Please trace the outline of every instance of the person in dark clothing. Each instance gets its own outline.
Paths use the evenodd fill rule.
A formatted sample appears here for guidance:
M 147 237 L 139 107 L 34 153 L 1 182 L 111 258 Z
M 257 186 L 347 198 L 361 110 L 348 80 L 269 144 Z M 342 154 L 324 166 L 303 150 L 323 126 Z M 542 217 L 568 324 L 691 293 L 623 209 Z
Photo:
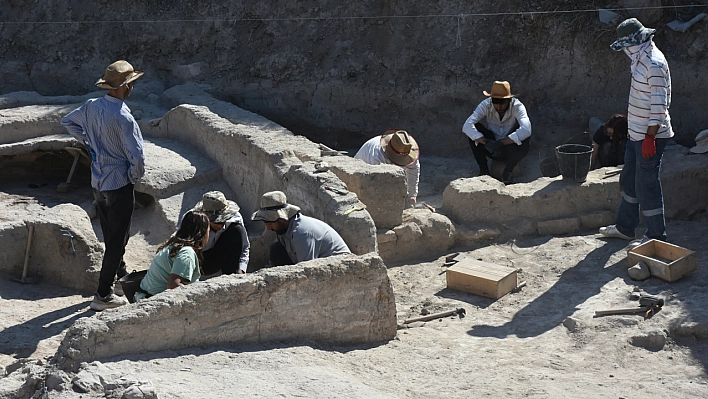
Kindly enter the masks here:
M 591 166 L 592 169 L 603 167 L 623 165 L 627 139 L 628 130 L 627 117 L 623 114 L 615 114 L 610 117 L 606 123 L 597 130 L 593 136 Z
M 204 194 L 202 200 L 198 202 L 192 210 L 205 213 L 209 217 L 210 223 L 210 232 L 208 241 L 202 249 L 203 262 L 201 263 L 203 275 L 207 276 L 219 273 L 224 274 L 245 274 L 248 266 L 250 249 L 250 244 L 242 216 L 239 212 L 240 208 L 235 202 L 226 199 L 223 193 L 219 191 L 211 191 Z

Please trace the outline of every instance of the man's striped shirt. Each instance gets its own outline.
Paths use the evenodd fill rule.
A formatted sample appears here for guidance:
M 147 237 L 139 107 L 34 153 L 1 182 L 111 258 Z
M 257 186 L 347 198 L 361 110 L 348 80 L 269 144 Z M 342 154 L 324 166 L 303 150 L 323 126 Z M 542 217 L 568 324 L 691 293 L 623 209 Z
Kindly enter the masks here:
M 121 100 L 106 94 L 103 98 L 91 99 L 81 106 L 62 118 L 61 123 L 73 137 L 89 146 L 92 153 L 92 162 L 91 166 L 92 178 L 92 187 L 100 191 L 116 190 L 130 183 L 135 184 L 144 174 L 143 138 L 139 127 L 126 104 Z
M 671 79 L 668 64 L 663 54 L 651 41 L 647 46 L 638 45 L 626 48 L 631 57 L 636 57 L 636 63 L 633 67 L 631 87 L 629 95 L 628 118 L 628 130 L 631 139 L 635 141 L 643 140 L 649 126 L 660 125 L 656 138 L 669 138 L 674 136 L 668 111 L 671 101 Z

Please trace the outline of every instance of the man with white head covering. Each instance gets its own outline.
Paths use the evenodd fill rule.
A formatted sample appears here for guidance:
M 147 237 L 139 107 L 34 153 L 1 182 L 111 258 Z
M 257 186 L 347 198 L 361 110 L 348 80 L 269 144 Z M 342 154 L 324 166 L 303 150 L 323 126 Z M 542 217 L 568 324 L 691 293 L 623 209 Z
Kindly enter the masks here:
M 387 129 L 382 136 L 376 136 L 364 143 L 354 158 L 362 160 L 368 164 L 372 165 L 385 164 L 393 164 L 403 168 L 406 176 L 408 206 L 415 207 L 419 187 L 420 169 L 420 164 L 419 160 L 420 152 L 418 144 L 408 132 L 400 129 Z
M 87 146 L 91 155 L 91 182 L 97 206 L 96 207 L 104 237 L 105 248 L 97 291 L 90 306 L 93 310 L 100 311 L 129 303 L 124 297 L 114 294 L 113 286 L 115 277 L 122 277 L 128 273 L 123 258 L 128 240 L 135 199 L 134 194 L 134 185 L 144 174 L 143 140 L 139 126 L 124 101 L 132 92 L 134 81 L 142 76 L 143 72 L 134 70 L 131 64 L 122 60 L 113 63 L 107 67 L 104 76 L 96 82 L 96 86 L 109 90 L 104 97 L 89 100 L 83 105 L 62 118 L 61 123 L 72 136 Z
M 511 175 L 515 167 L 529 152 L 531 129 L 531 124 L 525 106 L 511 92 L 509 81 L 494 81 L 490 92 L 482 91 L 487 98 L 480 103 L 463 125 L 462 130 L 468 137 L 469 144 L 480 169 L 479 176 L 490 175 L 487 158 L 506 162 L 502 175 L 502 181 L 506 184 L 513 183 Z
M 671 103 L 671 79 L 668 64 L 663 54 L 655 45 L 652 39 L 656 29 L 646 28 L 634 17 L 622 22 L 616 29 L 619 38 L 609 46 L 616 51 L 623 51 L 631 60 L 630 66 L 632 78 L 629 96 L 628 117 L 628 128 L 629 140 L 626 147 L 624 165 L 620 177 L 622 192 L 622 200 L 615 225 L 600 228 L 600 232 L 603 236 L 632 240 L 635 236 L 635 230 L 639 223 L 640 209 L 647 226 L 645 238 L 667 240 L 663 201 L 663 194 L 659 176 L 664 149 L 670 138 L 674 136 L 668 111 Z
M 287 203 L 286 195 L 280 191 L 274 191 L 263 194 L 260 204 L 260 209 L 253 214 L 252 220 L 265 222 L 267 229 L 275 232 L 278 240 L 270 246 L 270 266 L 292 265 L 304 261 L 336 255 L 351 253 L 347 245 L 338 233 L 327 224 L 317 219 L 300 214 L 300 208 Z
M 250 244 L 242 216 L 239 212 L 240 208 L 234 201 L 228 200 L 221 191 L 211 191 L 203 194 L 202 200 L 198 202 L 192 210 L 205 213 L 210 219 L 210 233 L 207 243 L 202 249 L 203 261 L 201 266 L 205 276 L 213 275 L 217 273 L 226 274 L 246 274 L 250 253 Z

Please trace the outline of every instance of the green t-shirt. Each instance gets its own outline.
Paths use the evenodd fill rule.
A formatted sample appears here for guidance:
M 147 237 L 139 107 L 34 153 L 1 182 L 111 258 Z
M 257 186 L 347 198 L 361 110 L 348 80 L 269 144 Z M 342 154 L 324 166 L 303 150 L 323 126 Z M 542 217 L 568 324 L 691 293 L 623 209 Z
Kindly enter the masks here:
M 174 257 L 169 257 L 170 246 L 164 248 L 154 257 L 146 275 L 139 286 L 152 295 L 157 294 L 166 290 L 168 281 L 170 274 L 175 274 L 191 282 L 197 281 L 200 277 L 198 258 L 196 253 L 192 247 L 188 246 L 183 247 L 176 253 Z M 143 299 L 145 294 L 138 292 L 135 296 L 135 300 Z

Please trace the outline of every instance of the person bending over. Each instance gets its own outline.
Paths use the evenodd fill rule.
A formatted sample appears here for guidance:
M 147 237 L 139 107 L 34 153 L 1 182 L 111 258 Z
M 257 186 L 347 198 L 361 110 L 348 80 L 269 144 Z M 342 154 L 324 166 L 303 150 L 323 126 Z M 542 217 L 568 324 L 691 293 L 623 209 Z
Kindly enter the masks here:
M 623 165 L 627 142 L 628 132 L 627 117 L 622 114 L 615 114 L 610 117 L 606 123 L 597 130 L 593 136 L 592 148 L 591 167 L 593 169 L 604 167 Z
M 275 232 L 277 236 L 277 241 L 271 245 L 269 266 L 291 265 L 304 261 L 336 255 L 351 253 L 347 245 L 338 233 L 327 224 L 317 219 L 300 214 L 300 208 L 287 203 L 286 195 L 280 191 L 274 191 L 263 194 L 259 210 L 253 214 L 252 220 L 265 222 L 267 229 Z
M 221 191 L 211 191 L 204 194 L 201 201 L 196 204 L 192 211 L 204 212 L 209 218 L 211 231 L 208 241 L 202 250 L 203 258 L 202 268 L 206 276 L 221 274 L 245 274 L 248 266 L 250 253 L 250 244 L 242 216 L 239 211 L 240 207 L 234 201 L 228 200 Z
M 164 291 L 197 281 L 201 275 L 200 264 L 202 257 L 202 249 L 209 238 L 209 219 L 205 213 L 189 211 L 184 216 L 177 232 L 158 248 L 157 252 L 151 263 L 147 273 L 140 284 L 140 291 L 135 293 L 134 298 L 136 302 Z

